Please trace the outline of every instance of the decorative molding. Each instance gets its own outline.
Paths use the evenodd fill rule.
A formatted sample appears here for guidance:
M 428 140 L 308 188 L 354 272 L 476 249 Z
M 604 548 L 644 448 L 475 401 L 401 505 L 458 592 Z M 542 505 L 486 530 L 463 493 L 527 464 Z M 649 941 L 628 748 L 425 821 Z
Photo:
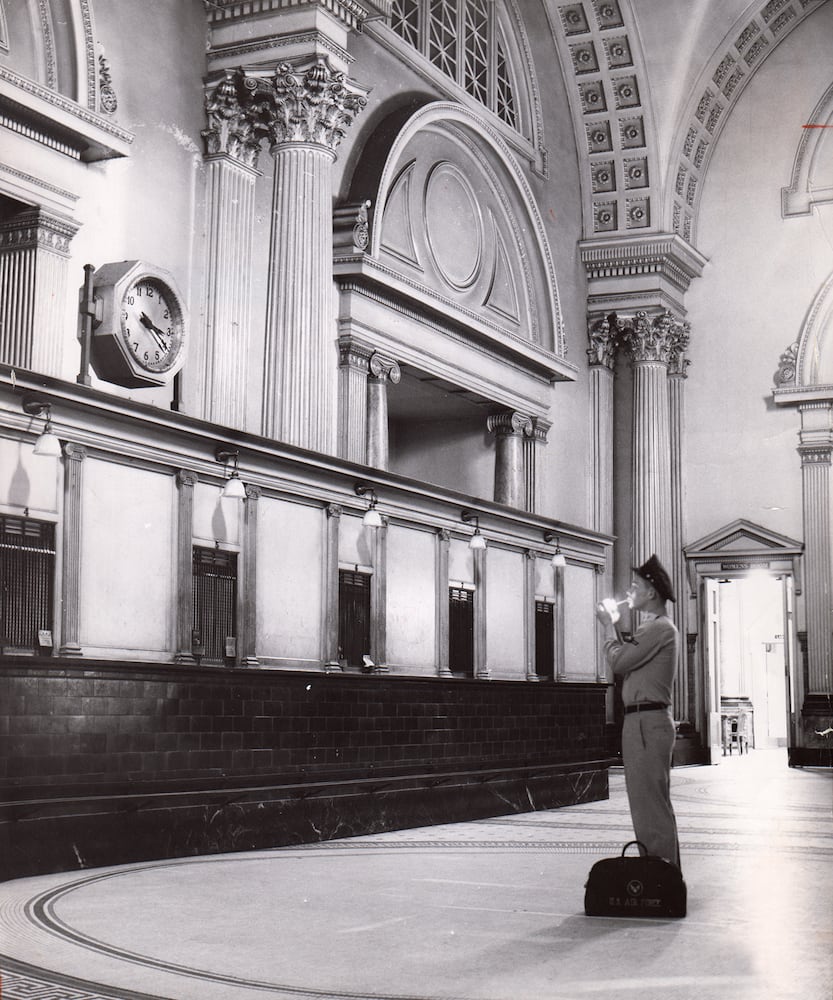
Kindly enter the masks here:
M 110 120 L 58 93 L 0 66 L 0 123 L 11 130 L 39 142 L 68 156 L 88 162 L 127 155 L 129 146 L 133 141 L 133 134 Z
M 118 108 L 118 102 L 113 84 L 108 62 L 103 54 L 99 54 L 98 58 L 99 70 L 99 110 L 106 114 L 114 114 Z
M 70 220 L 50 214 L 39 208 L 35 208 L 23 212 L 0 224 L 0 252 L 12 250 L 37 249 L 49 250 L 68 258 L 70 251 L 70 244 L 80 226 Z
M 367 19 L 376 18 L 390 18 L 391 0 L 318 0 L 259 0 L 255 3 L 250 0 L 212 0 L 211 4 L 206 4 L 206 16 L 209 24 L 218 24 L 233 21 L 243 21 L 266 17 L 271 14 L 278 15 L 286 11 L 294 12 L 301 8 L 325 10 L 352 29 L 360 30 Z

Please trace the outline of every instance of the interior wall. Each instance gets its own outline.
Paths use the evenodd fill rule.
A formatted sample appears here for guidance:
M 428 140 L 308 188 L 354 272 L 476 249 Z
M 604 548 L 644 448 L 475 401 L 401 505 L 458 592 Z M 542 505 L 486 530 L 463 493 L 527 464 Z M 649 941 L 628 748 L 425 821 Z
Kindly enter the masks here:
M 830 84 L 829 42 L 833 34 L 833 7 L 827 4 L 801 25 L 768 57 L 740 98 L 718 142 L 703 192 L 696 246 L 710 260 L 701 279 L 694 280 L 687 298 L 691 328 L 690 366 L 686 383 L 688 478 L 688 539 L 701 537 L 721 524 L 743 517 L 791 537 L 802 537 L 801 474 L 797 446 L 798 414 L 774 408 L 771 402 L 773 379 L 782 352 L 796 340 L 810 303 L 833 268 L 833 213 L 828 205 L 804 217 L 781 218 L 781 189 L 790 182 L 794 157 L 808 116 Z

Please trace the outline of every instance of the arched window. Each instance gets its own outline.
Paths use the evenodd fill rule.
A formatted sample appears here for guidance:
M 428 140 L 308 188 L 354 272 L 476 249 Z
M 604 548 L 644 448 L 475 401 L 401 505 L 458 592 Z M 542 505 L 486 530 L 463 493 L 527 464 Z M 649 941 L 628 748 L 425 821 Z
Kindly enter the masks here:
M 510 127 L 520 131 L 517 100 L 504 30 L 499 20 L 494 0 L 393 0 L 391 26 L 397 35 L 428 58 L 432 64 L 462 87 L 471 96 L 495 113 Z

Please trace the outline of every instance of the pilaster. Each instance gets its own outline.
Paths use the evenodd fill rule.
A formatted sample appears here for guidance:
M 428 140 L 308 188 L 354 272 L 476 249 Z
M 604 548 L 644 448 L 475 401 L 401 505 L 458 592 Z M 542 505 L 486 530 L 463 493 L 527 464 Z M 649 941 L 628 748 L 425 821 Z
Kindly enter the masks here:
M 338 409 L 338 457 L 363 465 L 367 460 L 367 419 L 369 363 L 375 349 L 348 334 L 339 336 Z
M 473 614 L 473 646 L 474 676 L 479 679 L 489 679 L 491 675 L 488 665 L 487 656 L 487 617 L 486 613 L 487 605 L 487 549 L 473 549 L 474 579 L 475 586 Z
M 542 508 L 542 498 L 541 493 L 547 442 L 547 437 L 552 423 L 540 417 L 531 417 L 531 433 L 525 434 L 522 439 L 524 482 L 524 492 L 523 509 L 531 513 L 539 512 Z
M 325 508 L 324 537 L 322 624 L 322 649 L 321 653 L 322 669 L 326 672 L 336 672 L 341 670 L 338 654 L 338 613 L 339 577 L 338 564 L 340 523 L 343 510 L 340 505 L 330 504 Z
M 833 404 L 828 400 L 799 406 L 802 423 L 798 451 L 801 458 L 803 515 L 805 551 L 804 556 L 805 571 L 804 592 L 805 596 L 808 666 L 808 682 L 807 695 L 829 695 L 833 690 L 833 569 L 833 513 L 831 487 L 831 465 L 833 461 Z
M 670 441 L 671 513 L 671 564 L 668 568 L 672 578 L 676 599 L 672 614 L 681 637 L 687 636 L 689 607 L 686 563 L 683 548 L 687 541 L 686 512 L 686 488 L 685 431 L 686 422 L 685 391 L 689 361 L 685 356 L 689 341 L 689 328 L 687 324 L 677 324 L 671 334 L 672 342 L 668 375 Z M 688 675 L 684 654 L 681 648 L 674 690 L 674 718 L 678 721 L 692 721 L 688 711 L 690 706 Z
M 260 174 L 256 167 L 260 143 L 252 115 L 241 105 L 241 95 L 245 96 L 242 73 L 227 72 L 219 81 L 209 81 L 204 105 L 209 126 L 202 133 L 206 147 L 206 219 L 207 241 L 204 312 L 205 320 L 203 368 L 203 415 L 206 420 L 245 430 L 247 408 L 247 383 L 251 330 L 251 285 L 255 184 Z
M 256 582 L 257 578 L 258 520 L 259 500 L 263 492 L 258 486 L 246 484 L 245 489 L 246 494 L 243 510 L 243 571 L 240 590 L 239 617 L 242 628 L 240 648 L 241 664 L 245 666 L 257 666 L 259 662 L 256 655 L 257 645 L 257 597 Z
M 601 314 L 594 314 L 589 317 L 589 338 L 590 346 L 586 351 L 590 368 L 593 481 L 593 530 L 612 535 L 614 526 L 613 487 L 614 407 L 614 371 L 616 347 L 616 330 L 609 317 Z
M 197 473 L 187 470 L 179 470 L 176 476 L 177 496 L 176 577 L 176 645 L 175 662 L 180 663 L 195 663 L 192 649 L 192 636 L 194 611 L 193 602 L 193 531 L 194 489 L 198 481 Z
M 438 677 L 452 677 L 449 660 L 449 567 L 450 533 L 447 529 L 438 529 L 436 534 L 435 555 L 436 575 L 435 579 L 436 609 L 435 635 L 436 639 L 435 654 Z
M 386 652 L 387 564 L 387 541 L 388 519 L 383 517 L 381 526 L 373 530 L 372 546 L 373 570 L 371 582 L 371 656 L 374 662 L 373 673 L 389 673 Z
M 88 453 L 83 446 L 67 442 L 64 446 L 64 499 L 62 561 L 61 643 L 60 652 L 61 656 L 81 656 L 80 633 L 81 549 L 81 524 L 83 485 L 83 465 Z
M 66 300 L 67 274 L 71 241 L 80 226 L 68 219 L 49 213 L 41 208 L 29 208 L 0 224 L 0 285 L 4 290 L 4 296 L 0 302 L 0 363 L 60 377 L 62 361 L 62 343 L 61 334 L 65 327 L 64 307 Z

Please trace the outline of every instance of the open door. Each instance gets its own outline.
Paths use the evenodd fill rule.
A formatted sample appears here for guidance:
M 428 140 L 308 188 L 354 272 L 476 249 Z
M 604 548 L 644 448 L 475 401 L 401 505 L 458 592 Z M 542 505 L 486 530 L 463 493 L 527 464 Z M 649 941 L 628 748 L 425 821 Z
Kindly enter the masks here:
M 799 690 L 800 680 L 796 671 L 797 657 L 794 612 L 794 580 L 792 576 L 784 576 L 782 579 L 783 593 L 784 623 L 784 681 L 786 688 L 786 702 L 788 746 L 798 746 L 797 715 L 797 705 L 801 705 L 803 698 L 803 690 Z
M 720 641 L 718 580 L 707 577 L 703 579 L 703 594 L 702 605 L 704 613 L 703 633 L 705 637 L 705 673 L 703 689 L 704 699 L 705 732 L 707 733 L 709 763 L 714 764 L 719 763 L 722 755 L 722 741 L 720 701 Z

